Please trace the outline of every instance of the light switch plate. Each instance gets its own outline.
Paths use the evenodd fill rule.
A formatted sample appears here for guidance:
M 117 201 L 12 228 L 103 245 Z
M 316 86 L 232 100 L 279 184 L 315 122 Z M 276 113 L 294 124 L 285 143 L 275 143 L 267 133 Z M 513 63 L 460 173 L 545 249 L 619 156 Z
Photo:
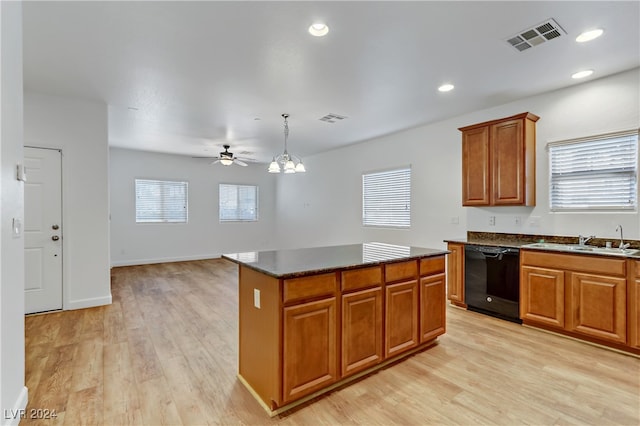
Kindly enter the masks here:
M 22 234 L 22 223 L 20 219 L 18 218 L 13 218 L 12 221 L 12 233 L 14 238 L 19 238 Z

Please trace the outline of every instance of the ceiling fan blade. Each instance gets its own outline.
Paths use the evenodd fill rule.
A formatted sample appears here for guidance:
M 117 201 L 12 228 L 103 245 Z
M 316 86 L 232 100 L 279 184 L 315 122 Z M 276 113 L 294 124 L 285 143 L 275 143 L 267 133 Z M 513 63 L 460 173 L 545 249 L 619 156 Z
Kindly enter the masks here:
M 234 159 L 234 163 L 238 164 L 237 165 L 245 167 L 249 165 L 243 161 L 236 159 Z
M 216 160 L 211 162 L 210 164 L 215 164 L 220 163 L 220 159 L 216 159 Z

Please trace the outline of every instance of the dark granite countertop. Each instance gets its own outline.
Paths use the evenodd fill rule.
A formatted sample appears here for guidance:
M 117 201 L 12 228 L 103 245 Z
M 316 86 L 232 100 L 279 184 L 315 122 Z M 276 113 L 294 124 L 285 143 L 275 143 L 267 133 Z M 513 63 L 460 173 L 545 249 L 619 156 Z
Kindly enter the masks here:
M 523 234 L 492 233 L 472 231 L 468 231 L 466 238 L 451 239 L 443 240 L 446 242 L 474 245 L 493 246 L 498 247 L 519 248 L 534 243 L 543 243 L 574 244 L 578 244 L 578 237 Z M 611 241 L 618 242 L 613 239 L 606 239 L 594 238 L 589 240 L 588 246 L 600 247 L 604 247 L 607 241 Z M 640 241 L 634 240 L 624 240 L 629 243 L 632 249 L 640 249 Z M 607 254 L 600 252 L 596 253 L 582 252 L 573 251 L 575 253 L 602 256 Z M 547 248 L 540 248 L 536 247 L 537 250 L 560 251 Z M 640 257 L 640 255 L 634 255 L 630 254 L 625 257 Z M 528 249 L 533 247 L 524 247 Z
M 447 254 L 447 250 L 395 245 L 375 242 L 369 243 L 309 248 L 282 250 L 223 254 L 222 257 L 239 264 L 247 266 L 258 271 L 277 278 L 285 278 L 333 271 L 337 269 L 346 269 L 404 260 L 416 259 Z

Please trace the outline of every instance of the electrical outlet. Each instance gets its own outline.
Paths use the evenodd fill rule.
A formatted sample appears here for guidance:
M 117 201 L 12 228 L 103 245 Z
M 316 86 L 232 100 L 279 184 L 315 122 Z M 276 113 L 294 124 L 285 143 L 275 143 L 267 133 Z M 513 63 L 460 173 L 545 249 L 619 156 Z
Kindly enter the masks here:
M 260 305 L 261 300 L 260 299 L 260 290 L 258 289 L 254 289 L 254 307 L 258 309 L 260 309 L 261 306 Z
M 490 216 L 489 219 L 489 225 L 491 226 L 495 226 L 496 222 L 496 220 L 495 216 Z

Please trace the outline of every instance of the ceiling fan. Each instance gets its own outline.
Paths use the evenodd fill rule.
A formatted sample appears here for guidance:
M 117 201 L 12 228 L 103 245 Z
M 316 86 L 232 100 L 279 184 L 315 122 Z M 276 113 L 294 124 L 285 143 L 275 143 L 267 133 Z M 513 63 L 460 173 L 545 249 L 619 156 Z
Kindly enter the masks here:
M 229 151 L 230 145 L 223 145 L 224 151 L 219 153 L 219 157 L 204 157 L 213 159 L 212 164 L 220 163 L 225 166 L 229 166 L 235 163 L 236 164 L 245 167 L 249 165 L 244 161 L 237 157 L 235 157 L 233 153 Z

